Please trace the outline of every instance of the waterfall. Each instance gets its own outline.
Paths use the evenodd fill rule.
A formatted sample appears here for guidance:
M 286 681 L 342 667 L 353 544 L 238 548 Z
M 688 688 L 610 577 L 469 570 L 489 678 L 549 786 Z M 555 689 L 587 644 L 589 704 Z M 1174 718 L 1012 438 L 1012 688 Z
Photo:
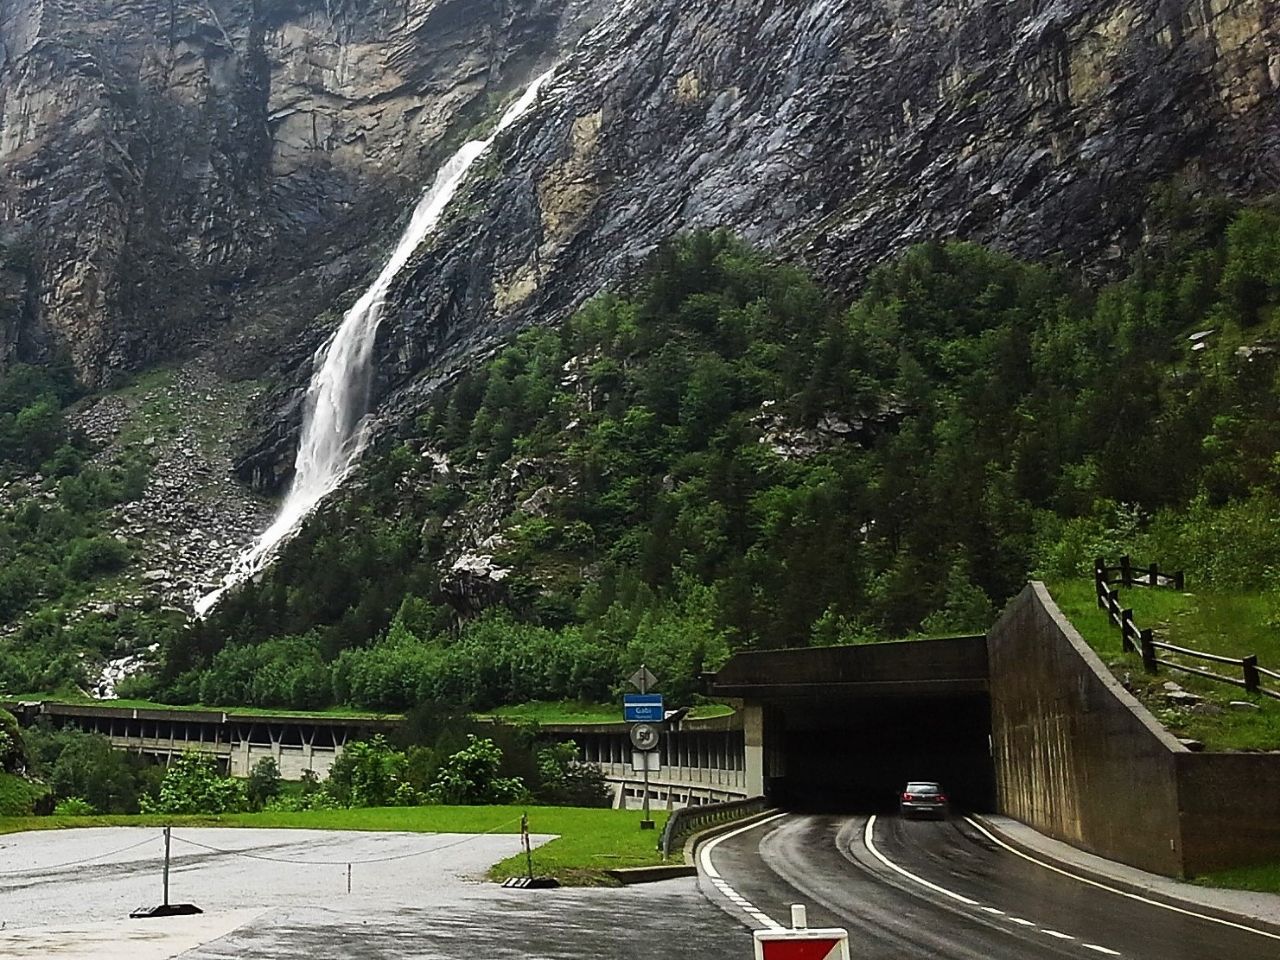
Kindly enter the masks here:
M 368 438 L 368 412 L 374 342 L 390 286 L 419 244 L 436 226 L 471 166 L 489 149 L 498 135 L 528 111 L 553 71 L 549 70 L 532 81 L 521 97 L 507 109 L 489 138 L 465 143 L 438 171 L 432 186 L 423 193 L 395 249 L 372 284 L 347 312 L 333 336 L 314 356 L 314 372 L 307 393 L 293 482 L 273 523 L 235 561 L 222 586 L 195 602 L 196 616 L 204 616 L 229 588 L 251 577 L 269 564 L 278 546 L 290 536 L 323 498 L 340 485 L 357 461 Z

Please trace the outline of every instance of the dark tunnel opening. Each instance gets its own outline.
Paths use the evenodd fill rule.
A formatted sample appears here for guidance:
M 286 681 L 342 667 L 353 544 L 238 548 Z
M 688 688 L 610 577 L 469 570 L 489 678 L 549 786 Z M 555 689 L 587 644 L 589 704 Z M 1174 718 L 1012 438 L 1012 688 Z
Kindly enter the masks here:
M 907 781 L 936 781 L 942 783 L 955 809 L 978 812 L 993 811 L 995 804 L 994 772 L 990 747 L 990 706 L 986 694 L 918 696 L 883 696 L 776 704 L 770 711 L 770 737 L 779 748 L 767 786 L 770 797 L 782 807 L 807 811 L 873 812 L 894 810 Z

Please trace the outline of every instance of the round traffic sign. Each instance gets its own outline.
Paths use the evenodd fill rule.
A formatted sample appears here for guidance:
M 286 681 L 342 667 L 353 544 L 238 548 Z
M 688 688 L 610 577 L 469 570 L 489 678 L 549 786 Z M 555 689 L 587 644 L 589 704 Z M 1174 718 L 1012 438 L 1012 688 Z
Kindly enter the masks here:
M 651 751 L 657 748 L 659 741 L 659 730 L 655 725 L 647 723 L 636 723 L 631 726 L 629 733 L 632 744 L 638 751 Z

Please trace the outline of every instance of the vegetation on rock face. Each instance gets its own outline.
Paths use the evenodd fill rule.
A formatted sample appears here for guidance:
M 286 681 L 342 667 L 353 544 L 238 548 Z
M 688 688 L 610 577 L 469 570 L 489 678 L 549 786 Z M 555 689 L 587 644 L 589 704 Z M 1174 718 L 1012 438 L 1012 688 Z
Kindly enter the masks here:
M 87 682 L 85 658 L 97 660 L 120 648 L 136 649 L 152 643 L 168 624 L 152 611 L 99 611 L 70 623 L 63 611 L 84 600 L 94 588 L 119 572 L 132 558 L 128 541 L 112 533 L 111 506 L 139 497 L 148 473 L 141 461 L 102 467 L 88 462 L 88 445 L 67 426 L 64 410 L 77 395 L 71 371 L 64 363 L 44 367 L 14 365 L 0 381 L 0 636 L 0 691 L 24 691 L 83 685 Z
M 1127 279 L 1094 292 L 1068 274 L 960 243 L 919 247 L 869 276 L 859 301 L 843 309 L 798 270 L 774 264 L 723 234 L 696 233 L 662 248 L 645 271 L 589 304 L 559 330 L 535 329 L 439 394 L 412 437 L 368 460 L 361 482 L 310 523 L 265 579 L 229 598 L 210 619 L 170 641 L 156 692 L 165 697 L 313 707 L 328 702 L 392 709 L 432 699 L 480 708 L 532 699 L 606 699 L 642 660 L 679 699 L 732 650 L 979 630 L 1031 572 L 1071 577 L 1144 530 L 1161 559 L 1224 586 L 1280 565 L 1279 476 L 1274 303 L 1280 295 L 1280 216 L 1274 208 L 1186 202 L 1170 192 Z

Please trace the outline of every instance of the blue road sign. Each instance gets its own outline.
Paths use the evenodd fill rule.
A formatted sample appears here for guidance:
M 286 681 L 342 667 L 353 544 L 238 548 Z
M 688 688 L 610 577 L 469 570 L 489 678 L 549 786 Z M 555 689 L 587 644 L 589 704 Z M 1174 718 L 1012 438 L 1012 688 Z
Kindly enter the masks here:
M 630 723 L 651 722 L 662 722 L 664 715 L 664 702 L 662 694 L 626 694 L 623 699 L 624 715 L 624 720 Z

